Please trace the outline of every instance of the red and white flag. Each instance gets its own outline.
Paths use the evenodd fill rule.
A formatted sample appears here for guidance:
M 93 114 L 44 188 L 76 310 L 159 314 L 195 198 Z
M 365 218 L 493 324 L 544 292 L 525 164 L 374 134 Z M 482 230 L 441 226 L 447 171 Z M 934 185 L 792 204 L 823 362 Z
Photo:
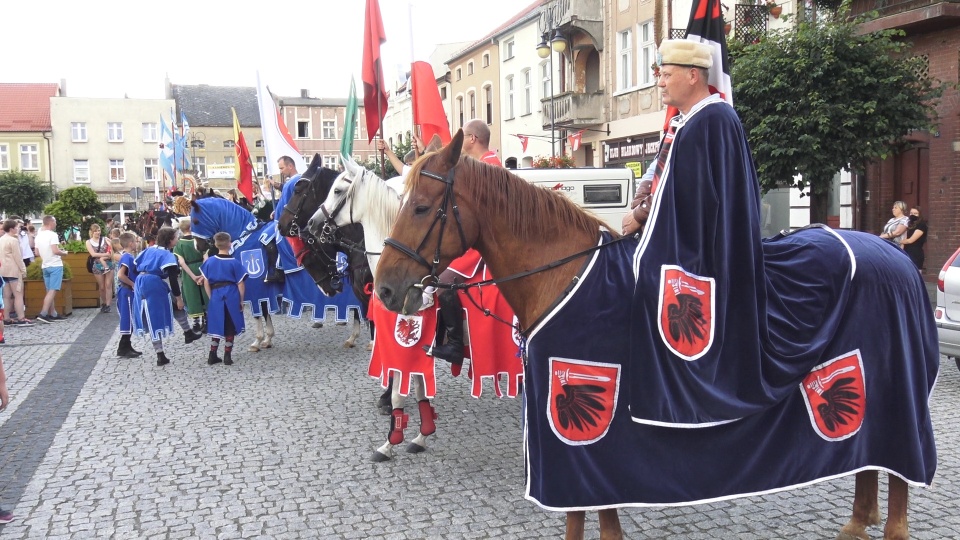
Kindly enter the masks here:
M 386 41 L 378 0 L 366 0 L 362 64 L 362 76 L 365 114 L 369 143 L 381 129 L 388 105 L 388 95 L 384 85 L 384 80 L 380 52 L 380 45 Z
M 517 136 L 521 143 L 522 148 L 522 152 L 526 152 L 528 144 L 528 140 L 529 140 L 528 136 L 518 134 L 515 136 Z
M 568 135 L 568 142 L 570 146 L 572 151 L 576 151 L 580 149 L 582 138 L 583 130 Z
M 721 0 L 695 0 L 692 6 L 690 18 L 687 26 L 685 39 L 710 45 L 713 49 L 713 68 L 710 69 L 708 82 L 711 92 L 719 95 L 732 106 L 733 104 L 732 85 L 730 75 L 730 66 L 724 28 L 724 23 L 721 13 Z M 668 127 L 671 119 L 680 112 L 674 107 L 668 105 L 664 127 L 665 132 Z
M 301 173 L 306 171 L 307 165 L 287 129 L 270 91 L 261 81 L 259 73 L 257 71 L 257 93 L 261 125 L 268 170 L 267 174 L 272 175 L 279 174 L 278 160 L 283 156 L 288 156 L 294 160 L 297 171 Z

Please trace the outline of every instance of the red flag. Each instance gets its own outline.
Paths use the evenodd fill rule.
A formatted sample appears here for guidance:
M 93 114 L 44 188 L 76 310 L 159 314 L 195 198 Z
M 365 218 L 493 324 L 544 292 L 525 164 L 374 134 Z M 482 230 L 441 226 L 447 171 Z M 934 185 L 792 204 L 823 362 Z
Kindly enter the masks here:
M 376 134 L 380 130 L 388 105 L 388 95 L 383 84 L 383 77 L 380 54 L 380 45 L 386 41 L 378 0 L 367 0 L 365 12 L 364 40 L 362 62 L 362 76 L 364 95 L 364 104 L 368 135 L 368 142 L 372 141 Z
M 250 153 L 240 128 L 239 122 L 234 108 L 231 107 L 233 115 L 233 122 L 235 141 L 235 148 L 237 156 L 235 164 L 235 177 L 237 181 L 237 187 L 250 203 L 252 204 L 254 200 L 253 191 L 253 167 Z
M 432 66 L 426 62 L 418 61 L 412 63 L 411 74 L 410 78 L 413 119 L 414 126 L 419 128 L 421 138 L 427 145 L 434 134 L 439 134 L 442 144 L 447 145 L 451 139 L 448 120 L 443 107 Z
M 577 151 L 580 147 L 582 138 L 583 130 L 581 130 L 568 136 L 568 141 L 571 147 L 571 151 Z
M 721 0 L 695 0 L 692 6 L 690 18 L 687 26 L 685 39 L 699 42 L 709 45 L 713 48 L 713 66 L 710 70 L 708 83 L 712 93 L 718 94 L 733 106 L 732 85 L 730 75 L 730 67 L 724 29 L 724 23 L 721 13 Z M 680 112 L 674 107 L 668 105 L 664 127 L 665 132 L 668 128 L 670 120 Z
M 519 135 L 516 135 L 520 140 L 522 147 L 522 152 L 526 152 L 528 143 L 528 136 L 517 134 Z

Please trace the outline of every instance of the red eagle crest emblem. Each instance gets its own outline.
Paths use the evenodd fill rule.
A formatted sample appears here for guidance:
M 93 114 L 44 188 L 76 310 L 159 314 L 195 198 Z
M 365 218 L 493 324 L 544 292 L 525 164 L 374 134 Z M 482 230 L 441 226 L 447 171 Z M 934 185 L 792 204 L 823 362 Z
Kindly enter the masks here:
M 420 340 L 422 336 L 422 316 L 411 316 L 397 315 L 394 335 L 397 343 L 402 346 L 407 348 L 415 346 Z
M 661 270 L 660 293 L 658 320 L 659 331 L 662 339 L 675 355 L 689 361 L 696 360 L 708 351 L 714 339 L 714 309 L 715 279 L 693 275 L 676 266 L 664 265 Z
M 620 365 L 556 358 L 550 358 L 550 395 L 548 411 L 551 426 L 555 434 L 565 443 L 571 445 L 586 445 L 600 440 L 608 431 L 616 408 L 618 396 L 620 369 Z
M 823 439 L 830 441 L 838 441 L 846 439 L 856 434 L 862 425 L 866 409 L 865 387 L 862 361 L 859 349 L 815 367 L 802 381 L 801 388 L 810 418 L 814 428 Z

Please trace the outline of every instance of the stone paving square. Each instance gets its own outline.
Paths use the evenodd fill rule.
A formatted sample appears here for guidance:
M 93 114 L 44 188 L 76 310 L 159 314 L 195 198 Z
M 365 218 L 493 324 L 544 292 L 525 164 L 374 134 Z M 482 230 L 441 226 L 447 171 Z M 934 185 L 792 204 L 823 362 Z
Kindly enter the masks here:
M 471 398 L 466 377 L 455 378 L 438 362 L 437 433 L 429 439 L 426 454 L 406 454 L 400 446 L 394 462 L 370 463 L 370 455 L 385 439 L 389 421 L 373 407 L 380 387 L 365 374 L 369 355 L 365 348 L 342 349 L 350 328 L 331 324 L 313 330 L 309 322 L 277 317 L 274 348 L 257 353 L 245 352 L 253 333 L 238 337 L 234 366 L 207 366 L 208 338 L 184 346 L 182 336 L 166 341 L 170 365 L 158 369 L 149 342 L 134 337 L 134 346 L 145 353 L 141 360 L 117 359 L 116 315 L 78 309 L 66 322 L 6 330 L 7 345 L 1 346 L 13 401 L 0 418 L 0 506 L 14 510 L 16 521 L 0 527 L 0 539 L 81 538 L 152 538 L 509 539 L 562 538 L 564 514 L 545 511 L 523 497 L 523 467 L 519 399 Z M 786 492 L 689 507 L 624 509 L 620 512 L 626 537 L 699 539 L 832 538 L 849 516 L 853 493 L 852 476 Z M 938 474 L 931 489 L 911 489 L 910 522 L 913 539 L 960 538 L 960 513 L 954 509 L 960 494 L 960 412 L 960 370 L 945 358 L 932 401 L 939 456 Z M 413 439 L 420 420 L 412 397 L 405 410 L 411 415 L 406 440 Z M 599 538 L 595 513 L 588 513 L 586 538 Z M 885 508 L 886 481 L 881 481 L 881 506 Z

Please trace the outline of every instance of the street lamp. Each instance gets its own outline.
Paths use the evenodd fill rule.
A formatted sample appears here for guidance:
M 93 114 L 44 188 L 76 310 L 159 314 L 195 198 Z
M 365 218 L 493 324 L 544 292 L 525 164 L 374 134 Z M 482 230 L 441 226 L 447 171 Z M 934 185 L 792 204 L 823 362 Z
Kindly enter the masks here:
M 540 58 L 549 58 L 549 62 L 548 66 L 549 72 L 550 107 L 551 145 L 552 157 L 556 158 L 556 149 L 554 91 L 553 80 L 554 76 L 553 63 L 553 52 L 562 53 L 566 50 L 566 41 L 554 26 L 553 13 L 553 9 L 547 9 L 542 14 L 541 21 L 542 40 L 537 46 L 537 53 Z M 553 37 L 548 44 L 547 39 L 552 31 Z
M 205 134 L 200 131 L 194 131 L 190 130 L 190 143 L 192 156 L 191 156 L 194 169 L 196 172 L 199 179 L 199 168 L 197 167 L 196 154 L 196 148 L 205 148 Z

